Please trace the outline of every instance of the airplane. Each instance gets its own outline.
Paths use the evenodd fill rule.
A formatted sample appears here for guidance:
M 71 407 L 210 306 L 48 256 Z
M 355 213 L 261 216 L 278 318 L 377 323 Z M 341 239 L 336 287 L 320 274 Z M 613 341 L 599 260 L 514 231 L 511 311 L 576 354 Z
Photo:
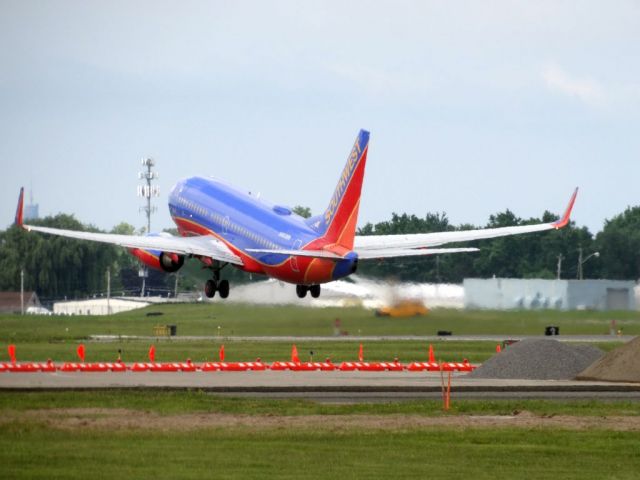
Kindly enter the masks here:
M 446 244 L 559 229 L 568 225 L 578 189 L 574 191 L 562 218 L 555 222 L 543 224 L 433 233 L 357 236 L 356 229 L 370 135 L 368 131 L 362 129 L 357 136 L 326 210 L 320 215 L 305 219 L 285 206 L 273 204 L 214 178 L 195 176 L 179 181 L 172 189 L 169 196 L 169 210 L 181 236 L 177 237 L 167 233 L 149 233 L 145 236 L 84 232 L 23 224 L 24 187 L 20 191 L 15 223 L 24 230 L 123 246 L 147 266 L 170 273 L 178 271 L 183 265 L 186 257 L 199 259 L 213 276 L 204 284 L 204 292 L 210 299 L 218 292 L 221 298 L 228 298 L 230 288 L 228 280 L 221 278 L 222 270 L 230 265 L 248 273 L 265 275 L 295 285 L 297 296 L 302 299 L 309 293 L 314 299 L 320 296 L 322 284 L 346 277 L 356 272 L 360 261 L 388 258 L 478 251 L 478 248 L 441 248 Z

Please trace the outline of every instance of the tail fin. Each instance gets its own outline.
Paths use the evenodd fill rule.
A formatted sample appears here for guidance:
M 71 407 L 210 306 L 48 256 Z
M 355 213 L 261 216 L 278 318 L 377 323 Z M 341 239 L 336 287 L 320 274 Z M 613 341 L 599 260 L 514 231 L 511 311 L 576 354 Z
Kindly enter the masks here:
M 20 191 L 17 208 L 16 210 L 15 221 L 15 225 L 22 227 L 23 225 L 23 221 L 24 199 L 24 188 L 23 186 L 20 190 Z
M 353 246 L 361 193 L 364 175 L 370 135 L 368 131 L 361 130 L 358 135 L 338 182 L 328 207 L 322 215 L 311 220 L 310 222 L 329 243 L 334 243 L 351 250 Z

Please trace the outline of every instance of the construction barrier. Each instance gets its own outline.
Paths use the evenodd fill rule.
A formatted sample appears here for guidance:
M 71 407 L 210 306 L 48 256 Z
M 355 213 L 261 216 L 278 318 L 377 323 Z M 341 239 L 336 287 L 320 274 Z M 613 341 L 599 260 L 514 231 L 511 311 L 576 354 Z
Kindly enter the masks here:
M 315 371 L 320 369 L 320 367 L 319 363 L 309 362 L 299 362 L 294 364 L 291 368 L 292 371 Z
M 333 371 L 337 369 L 338 367 L 334 364 L 329 361 L 325 361 L 327 362 L 320 362 L 320 370 L 323 371 Z
M 440 364 L 436 362 L 412 362 L 407 366 L 407 370 L 415 372 L 428 371 L 440 371 Z
M 18 373 L 37 372 L 38 368 L 32 363 L 9 363 L 8 366 L 8 371 Z
M 52 373 L 56 371 L 56 367 L 50 359 L 48 362 L 44 363 L 39 363 L 37 364 L 39 371 L 44 372 Z
M 0 363 L 0 373 L 9 372 L 19 373 L 40 372 L 85 372 L 89 373 L 112 372 L 195 372 L 199 371 L 206 372 L 229 371 L 233 372 L 270 370 L 277 371 L 292 371 L 296 372 L 313 371 L 371 371 L 375 372 L 392 371 L 427 372 L 471 372 L 478 366 L 467 362 L 413 362 L 407 365 L 397 362 L 343 362 L 338 365 L 328 362 L 282 362 L 276 361 L 269 365 L 261 362 L 207 362 L 200 364 L 189 362 L 158 363 L 142 362 L 127 364 L 120 362 L 104 362 L 91 363 L 67 362 L 57 365 L 51 362 Z
M 356 365 L 357 362 L 342 362 L 339 367 L 338 370 L 343 371 L 352 371 L 356 370 L 357 366 Z
M 250 363 L 240 362 L 228 362 L 224 364 L 224 366 L 220 369 L 223 371 L 245 371 L 250 370 Z
M 381 364 L 383 363 L 377 362 L 363 362 L 358 368 L 359 371 L 385 371 L 386 369 L 384 365 Z
M 196 370 L 196 365 L 189 360 L 186 362 L 179 363 L 179 365 L 180 371 L 187 372 L 195 372 Z
M 150 363 L 150 371 L 155 372 L 176 372 L 181 370 L 181 363 Z
M 249 369 L 253 371 L 263 371 L 267 369 L 268 369 L 268 365 L 265 364 L 260 361 L 255 361 L 257 362 L 249 362 Z
M 204 372 L 219 371 L 221 370 L 221 367 L 222 363 L 220 362 L 206 362 L 201 365 L 200 370 Z
M 149 362 L 141 362 L 126 364 L 122 362 L 119 354 L 117 362 L 105 362 L 85 363 L 85 344 L 78 344 L 76 351 L 80 362 L 66 362 L 62 364 L 54 364 L 50 359 L 46 362 L 31 362 L 17 363 L 15 345 L 8 345 L 9 362 L 0 363 L 0 373 L 9 372 L 21 373 L 36 372 L 90 372 L 94 373 L 107 372 L 195 372 L 199 371 L 206 372 L 229 371 L 235 372 L 272 370 L 277 371 L 370 371 L 375 372 L 392 371 L 429 372 L 471 372 L 477 367 L 465 359 L 461 362 L 436 362 L 433 346 L 429 344 L 429 362 L 414 362 L 404 365 L 396 359 L 392 362 L 364 362 L 363 344 L 359 344 L 358 361 L 333 364 L 329 358 L 324 362 L 300 362 L 296 345 L 292 345 L 291 361 L 276 361 L 269 365 L 262 362 L 260 358 L 252 362 L 224 362 L 224 344 L 220 348 L 219 353 L 220 361 L 195 364 L 189 359 L 185 362 L 175 362 L 159 363 L 155 362 L 155 346 L 151 345 L 149 351 Z
M 397 361 L 393 361 L 395 362 L 380 362 L 380 365 L 387 371 L 403 371 L 406 367 L 401 363 Z
M 149 371 L 152 365 L 151 363 L 134 363 L 130 368 L 129 366 L 129 370 L 135 372 L 144 372 Z
M 67 372 L 74 372 L 81 371 L 81 366 L 79 363 L 73 362 L 65 362 L 59 369 L 60 371 Z
M 105 363 L 81 363 L 80 366 L 80 371 L 87 372 L 105 372 L 109 370 Z
M 463 372 L 470 372 L 474 370 L 477 366 L 470 364 L 466 359 L 461 363 L 456 364 L 457 366 L 457 370 Z
M 106 364 L 109 370 L 113 372 L 125 372 L 127 369 L 127 365 L 120 361 L 115 363 L 107 362 Z
M 295 362 L 284 362 L 276 361 L 271 364 L 270 367 L 271 370 L 279 371 L 286 370 L 292 370 L 292 367 L 295 368 L 296 364 Z

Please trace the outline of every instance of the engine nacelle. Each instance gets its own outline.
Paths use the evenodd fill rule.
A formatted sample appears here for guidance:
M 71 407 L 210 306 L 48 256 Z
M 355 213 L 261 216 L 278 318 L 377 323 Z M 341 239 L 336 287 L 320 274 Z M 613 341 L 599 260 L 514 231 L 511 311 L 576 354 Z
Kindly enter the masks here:
M 169 273 L 173 273 L 179 270 L 184 265 L 184 256 L 174 253 L 170 253 L 152 250 L 134 249 L 129 249 L 130 253 L 140 260 L 144 264 L 149 267 Z
M 183 266 L 185 258 L 183 255 L 179 255 L 174 253 L 170 253 L 162 252 L 159 258 L 160 265 L 163 270 L 168 273 L 173 273 L 179 270 Z

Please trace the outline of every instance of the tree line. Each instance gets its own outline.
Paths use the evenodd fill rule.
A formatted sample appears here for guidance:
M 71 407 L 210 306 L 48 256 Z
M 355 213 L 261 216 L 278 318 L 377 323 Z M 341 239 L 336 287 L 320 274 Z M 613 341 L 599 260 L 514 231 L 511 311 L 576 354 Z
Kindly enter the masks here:
M 26 291 L 36 291 L 41 299 L 84 298 L 89 295 L 107 294 L 107 270 L 110 271 L 112 295 L 140 295 L 142 281 L 139 275 L 139 262 L 123 248 L 111 245 L 27 232 L 14 225 L 4 231 L 0 231 L 0 291 L 16 291 L 20 289 L 21 271 L 24 271 L 24 287 Z M 73 230 L 100 232 L 96 227 L 82 224 L 71 215 L 60 214 L 29 222 L 35 225 Z M 171 288 L 173 277 L 150 269 L 146 290 L 151 294 L 165 293 Z M 135 227 L 122 223 L 112 229 L 110 233 L 127 234 L 135 234 Z
M 491 239 L 465 243 L 460 245 L 480 248 L 480 252 L 449 254 L 434 256 L 398 258 L 369 263 L 361 262 L 359 273 L 376 277 L 391 277 L 406 281 L 459 283 L 465 278 L 487 278 L 491 277 L 516 278 L 574 279 L 578 277 L 581 257 L 584 278 L 598 278 L 632 280 L 640 279 L 640 207 L 630 207 L 620 214 L 605 222 L 603 229 L 596 236 L 585 227 L 577 227 L 574 221 L 560 230 Z M 393 214 L 390 220 L 374 224 L 368 223 L 357 232 L 361 235 L 371 235 L 436 232 L 512 226 L 553 222 L 560 217 L 546 210 L 540 218 L 524 219 L 507 210 L 490 216 L 485 226 L 463 225 L 452 225 L 445 213 L 427 213 L 423 219 L 415 215 Z
M 556 278 L 560 265 L 560 278 L 577 278 L 580 250 L 583 260 L 596 252 L 600 253 L 583 264 L 584 278 L 599 278 L 633 280 L 640 278 L 640 207 L 631 207 L 604 223 L 603 230 L 594 235 L 585 227 L 578 227 L 572 222 L 562 230 L 470 242 L 462 244 L 479 248 L 480 252 L 366 261 L 360 262 L 359 273 L 368 276 L 418 282 L 444 282 L 459 283 L 465 278 L 509 277 L 514 278 Z M 124 249 L 110 245 L 39 234 L 30 234 L 13 226 L 0 233 L 0 290 L 18 290 L 20 286 L 20 271 L 25 270 L 25 290 L 34 290 L 43 298 L 82 298 L 88 295 L 107 292 L 106 270 L 110 269 L 112 294 L 140 294 L 141 280 L 138 276 L 139 262 Z M 368 223 L 358 230 L 358 235 L 373 235 L 422 233 L 512 226 L 556 221 L 559 217 L 547 211 L 539 218 L 524 219 L 507 210 L 490 216 L 486 225 L 452 225 L 445 213 L 427 213 L 424 217 L 394 213 L 390 220 L 374 224 Z M 180 273 L 180 290 L 199 289 L 209 275 L 196 260 L 187 263 Z M 75 230 L 100 231 L 94 227 L 82 224 L 71 215 L 60 214 L 32 222 L 37 225 Z M 165 293 L 174 289 L 175 276 L 150 269 L 146 287 L 153 293 Z M 223 272 L 233 283 L 250 281 L 250 276 L 230 267 Z M 134 226 L 122 223 L 112 229 L 110 233 L 135 234 Z M 309 208 L 297 207 L 306 216 L 310 215 Z

